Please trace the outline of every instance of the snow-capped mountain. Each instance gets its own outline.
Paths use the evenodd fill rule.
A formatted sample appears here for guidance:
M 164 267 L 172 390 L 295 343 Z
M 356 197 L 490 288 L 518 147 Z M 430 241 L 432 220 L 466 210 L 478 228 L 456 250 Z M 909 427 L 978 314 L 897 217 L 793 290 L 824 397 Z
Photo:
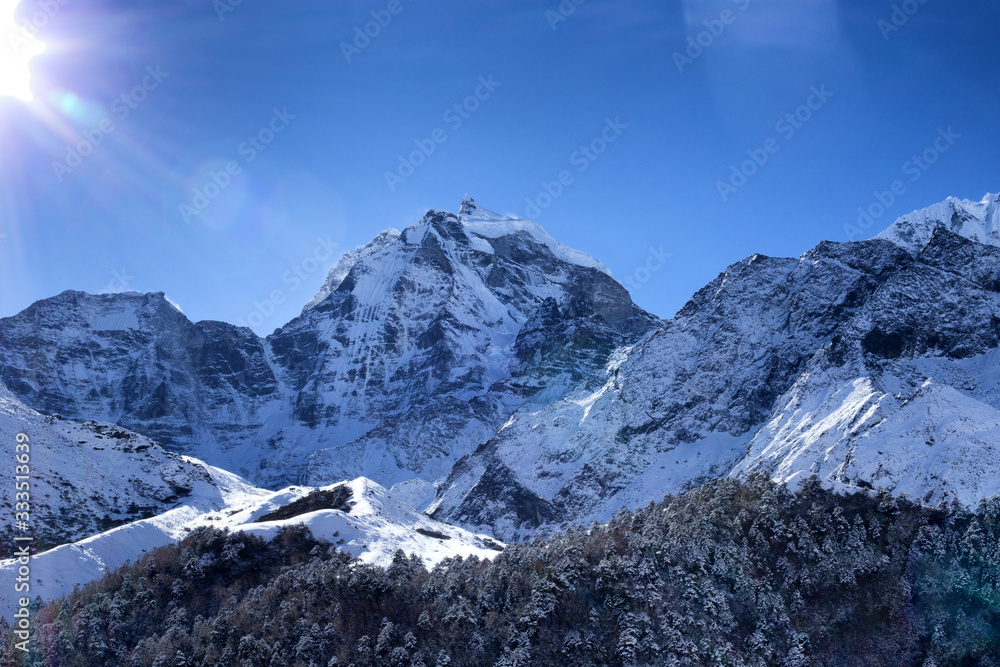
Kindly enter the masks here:
M 268 407 L 279 405 L 282 394 L 263 341 L 249 330 L 218 322 L 192 323 L 160 293 L 91 295 L 79 292 L 69 292 L 38 302 L 13 317 L 0 320 L 0 380 L 24 403 L 46 414 L 58 414 L 80 421 L 98 420 L 118 424 L 167 445 L 174 452 L 198 455 L 200 459 L 230 464 L 224 453 L 237 443 L 255 438 Z
M 902 217 L 875 238 L 888 240 L 915 253 L 929 241 L 935 230 L 941 228 L 982 244 L 1000 246 L 1000 195 L 988 194 L 980 201 L 974 202 L 950 197 L 943 202 Z
M 233 475 L 209 468 L 218 493 L 200 495 L 162 514 L 136 522 L 40 553 L 31 558 L 31 596 L 52 600 L 157 548 L 176 542 L 200 526 L 253 533 L 271 539 L 283 528 L 297 524 L 305 525 L 317 539 L 325 540 L 368 563 L 388 566 L 397 550 L 420 556 L 430 568 L 445 558 L 473 556 L 490 559 L 504 549 L 504 545 L 484 536 L 435 521 L 395 498 L 381 486 L 363 478 L 322 488 L 291 487 L 275 492 L 255 488 Z M 15 581 L 19 564 L 14 559 L 0 561 L 0 615 L 9 615 L 15 607 Z
M 488 439 L 522 403 L 545 404 L 602 367 L 613 350 L 638 339 L 660 322 L 631 303 L 630 297 L 600 263 L 555 241 L 536 223 L 493 214 L 466 197 L 459 215 L 434 210 L 403 232 L 390 230 L 340 260 L 302 315 L 263 340 L 247 330 L 216 322 L 192 323 L 160 294 L 89 295 L 69 291 L 0 321 L 0 379 L 27 404 L 47 413 L 114 422 L 271 488 L 290 483 L 321 485 L 364 475 L 388 486 L 404 483 L 397 491 L 419 505 L 434 497 L 433 482 L 446 478 L 454 462 Z
M 0 440 L 9 444 L 12 456 L 17 434 L 27 435 L 29 514 L 26 530 L 15 530 L 15 496 L 13 480 L 0 491 L 0 503 L 5 511 L 0 523 L 6 534 L 30 535 L 34 537 L 33 548 L 50 548 L 131 522 L 160 514 L 182 503 L 193 503 L 220 496 L 220 481 L 230 477 L 197 461 L 164 450 L 158 443 L 114 425 L 94 422 L 76 423 L 54 416 L 45 416 L 27 407 L 0 384 Z M 0 557 L 10 556 L 15 548 L 12 541 L 0 548 Z
M 336 266 L 321 294 L 326 296 L 268 339 L 269 349 L 287 387 L 294 392 L 293 427 L 283 427 L 271 436 L 279 450 L 308 452 L 323 447 L 309 461 L 307 481 L 316 485 L 363 474 L 388 486 L 418 478 L 428 482 L 445 478 L 456 460 L 490 437 L 524 401 L 545 402 L 601 367 L 614 349 L 641 336 L 658 321 L 632 304 L 627 291 L 610 277 L 602 265 L 557 243 L 536 223 L 499 216 L 483 209 L 467 198 L 459 215 L 433 210 L 418 224 L 399 233 L 389 231 Z
M 363 476 L 385 485 L 400 502 L 431 511 L 435 517 L 508 540 L 575 522 L 605 518 L 715 477 L 765 472 L 785 482 L 816 474 L 833 485 L 887 488 L 933 504 L 953 497 L 967 503 L 1000 493 L 1000 260 L 997 196 L 976 203 L 954 200 L 903 217 L 877 239 L 853 243 L 822 243 L 795 260 L 753 255 L 730 266 L 666 322 L 641 311 L 599 262 L 559 244 L 534 222 L 496 215 L 466 198 L 458 215 L 432 210 L 414 227 L 389 231 L 341 258 L 301 315 L 263 340 L 247 330 L 212 322 L 191 323 L 160 295 L 59 295 L 0 322 L 0 377 L 23 402 L 43 411 L 113 421 L 273 488 L 288 482 L 322 486 Z
M 1000 249 L 979 243 L 982 226 L 962 225 L 963 236 L 935 224 L 926 229 L 928 237 L 914 253 L 917 231 L 897 239 L 843 244 L 823 243 L 796 260 L 755 256 L 729 267 L 650 337 L 621 351 L 590 384 L 543 408 L 522 410 L 474 454 L 458 463 L 430 510 L 437 516 L 513 539 L 541 525 L 609 518 L 618 508 L 639 506 L 712 477 L 767 472 L 784 482 L 816 473 L 829 482 L 864 488 L 881 487 L 933 503 L 952 497 L 968 503 L 1000 493 L 1000 293 Z M 939 206 L 896 222 L 897 231 L 917 220 L 935 220 Z
M 1000 248 L 980 244 L 937 227 L 911 263 L 902 264 L 811 360 L 793 387 L 777 401 L 772 418 L 752 439 L 748 455 L 733 472 L 736 476 L 762 470 L 785 482 L 807 474 L 850 485 L 883 487 L 932 505 L 952 497 L 968 504 L 1000 493 L 1000 284 Z

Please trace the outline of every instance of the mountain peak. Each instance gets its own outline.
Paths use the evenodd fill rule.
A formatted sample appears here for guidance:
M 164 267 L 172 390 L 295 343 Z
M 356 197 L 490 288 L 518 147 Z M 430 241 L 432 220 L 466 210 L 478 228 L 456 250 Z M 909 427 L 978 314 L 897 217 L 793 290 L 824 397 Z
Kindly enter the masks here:
M 497 238 L 522 232 L 529 234 L 535 241 L 544 245 L 559 259 L 576 265 L 595 269 L 611 276 L 610 270 L 602 263 L 588 255 L 564 245 L 551 236 L 539 223 L 524 218 L 501 215 L 481 206 L 471 196 L 467 195 L 463 199 L 459 218 L 466 232 L 484 238 Z
M 465 223 L 472 221 L 506 221 L 518 219 L 512 217 L 501 215 L 494 212 L 481 206 L 471 196 L 467 195 L 463 198 L 460 210 L 459 217 Z
M 1000 194 L 987 194 L 981 201 L 976 202 L 949 197 L 944 201 L 921 210 L 915 211 L 896 220 L 888 229 L 879 234 L 876 238 L 888 240 L 906 249 L 912 253 L 917 253 L 930 240 L 936 229 L 944 229 L 984 245 L 1000 246 Z
M 469 216 L 474 215 L 478 208 L 478 205 L 470 195 L 466 194 L 461 204 L 460 213 L 461 216 Z
M 490 253 L 494 252 L 489 240 L 526 232 L 537 243 L 545 246 L 560 260 L 586 268 L 595 269 L 609 276 L 611 272 L 604 264 L 584 253 L 563 245 L 550 235 L 536 222 L 520 218 L 501 215 L 481 206 L 468 194 L 463 199 L 458 217 L 452 212 L 435 209 L 430 209 L 418 223 L 400 231 L 392 229 L 383 232 L 369 243 L 343 255 L 329 273 L 324 285 L 304 307 L 303 314 L 320 304 L 339 288 L 354 267 L 365 260 L 385 251 L 398 242 L 407 243 L 418 243 L 431 228 L 440 238 L 463 239 L 462 243 L 473 243 Z

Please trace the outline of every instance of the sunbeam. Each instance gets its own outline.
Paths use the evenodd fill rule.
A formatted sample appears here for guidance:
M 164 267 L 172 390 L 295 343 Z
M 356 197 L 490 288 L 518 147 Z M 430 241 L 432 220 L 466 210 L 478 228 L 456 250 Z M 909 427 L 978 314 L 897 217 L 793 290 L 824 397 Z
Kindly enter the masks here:
M 20 0 L 0 0 L 0 32 L 3 36 L 3 42 L 0 46 L 0 96 L 14 97 L 26 101 L 33 100 L 33 94 L 30 86 L 31 80 L 29 63 L 31 59 L 45 50 L 45 45 L 34 37 L 30 31 L 15 21 L 14 13 Z

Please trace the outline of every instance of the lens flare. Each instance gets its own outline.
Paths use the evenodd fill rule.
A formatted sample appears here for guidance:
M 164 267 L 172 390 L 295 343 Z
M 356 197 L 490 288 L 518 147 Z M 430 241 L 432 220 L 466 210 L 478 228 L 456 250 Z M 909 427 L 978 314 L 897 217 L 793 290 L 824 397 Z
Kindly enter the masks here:
M 32 24 L 22 25 L 16 22 L 14 17 L 15 9 L 21 0 L 0 0 L 0 66 L 0 96 L 14 97 L 26 101 L 33 100 L 33 94 L 30 87 L 31 80 L 29 65 L 30 60 L 45 50 L 45 45 L 35 38 L 36 27 Z

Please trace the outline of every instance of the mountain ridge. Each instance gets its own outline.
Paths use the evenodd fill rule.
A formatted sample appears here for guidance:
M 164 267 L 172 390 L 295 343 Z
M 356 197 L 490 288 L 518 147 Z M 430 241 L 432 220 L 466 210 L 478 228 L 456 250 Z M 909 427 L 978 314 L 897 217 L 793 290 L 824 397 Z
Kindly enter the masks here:
M 936 229 L 945 229 L 973 241 L 986 245 L 1000 246 L 1000 194 L 988 194 L 979 202 L 949 197 L 941 203 L 917 210 L 898 219 L 885 230 L 875 237 L 888 240 L 916 253 L 924 244 L 928 242 Z
M 764 472 L 786 483 L 816 474 L 828 484 L 859 488 L 886 488 L 934 504 L 954 498 L 968 504 L 1000 493 L 996 480 L 998 395 L 996 350 L 1000 344 L 1000 295 L 995 277 L 1000 269 L 1000 252 L 935 224 L 918 250 L 883 239 L 843 244 L 824 242 L 795 260 L 754 255 L 727 268 L 660 328 L 603 369 L 597 390 L 581 389 L 531 415 L 518 413 L 496 436 L 458 464 L 429 510 L 442 519 L 486 529 L 510 541 L 564 524 L 609 519 L 619 508 L 637 508 L 659 494 L 680 492 L 711 477 Z M 841 418 L 839 403 L 823 400 L 824 392 L 846 391 L 859 382 L 869 396 Z M 893 444 L 898 438 L 918 439 L 929 441 L 909 448 Z M 940 411 L 954 411 L 958 416 L 944 418 Z
M 388 486 L 422 479 L 424 497 L 459 457 L 469 452 L 507 419 L 512 408 L 583 377 L 617 347 L 642 335 L 660 321 L 637 307 L 601 264 L 554 241 L 538 224 L 494 214 L 466 197 L 460 215 L 433 210 L 404 231 L 389 230 L 336 262 L 324 286 L 297 317 L 263 339 L 247 329 L 213 321 L 191 322 L 160 293 L 93 296 L 71 291 L 35 304 L 13 317 L 0 319 L 0 380 L 28 403 L 44 411 L 114 422 L 272 488 L 307 481 L 314 486 L 368 474 Z M 419 433 L 421 452 L 410 452 L 411 437 Z
M 790 483 L 816 473 L 828 484 L 892 489 L 934 504 L 954 498 L 967 503 L 1000 491 L 991 483 L 1000 383 L 1000 245 L 980 243 L 1000 208 L 992 195 L 976 205 L 952 199 L 901 218 L 876 240 L 848 243 L 823 242 L 795 259 L 754 254 L 726 268 L 666 321 L 641 310 L 601 264 L 561 245 L 535 223 L 492 213 L 466 196 L 458 214 L 433 209 L 404 231 L 389 230 L 339 260 L 301 314 L 266 338 L 222 322 L 191 322 L 160 294 L 94 297 L 69 291 L 0 321 L 0 379 L 22 400 L 45 411 L 116 422 L 271 488 L 304 483 L 316 488 L 365 475 L 435 517 L 510 541 L 578 522 L 601 519 L 717 477 L 763 473 Z M 957 413 L 955 420 L 934 417 L 942 409 Z M 900 437 L 921 447 L 892 445 Z

